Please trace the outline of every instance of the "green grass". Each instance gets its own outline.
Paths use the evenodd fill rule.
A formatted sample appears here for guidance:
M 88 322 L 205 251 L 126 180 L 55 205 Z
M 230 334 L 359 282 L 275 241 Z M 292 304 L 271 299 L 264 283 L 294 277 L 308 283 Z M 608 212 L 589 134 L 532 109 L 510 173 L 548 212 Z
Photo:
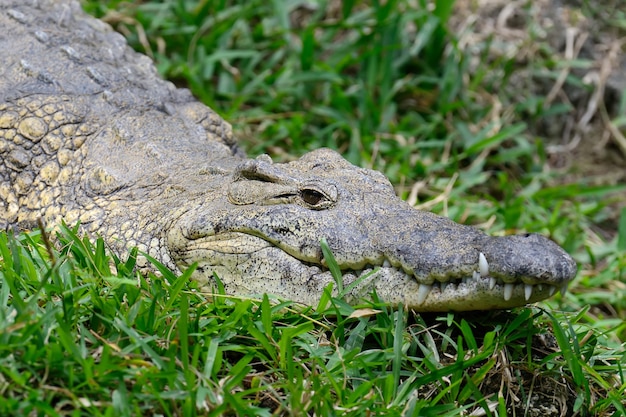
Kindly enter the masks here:
M 486 415 L 524 415 L 530 404 L 566 404 L 571 415 L 625 415 L 626 210 L 619 208 L 625 184 L 602 184 L 582 173 L 547 168 L 552 157 L 540 126 L 573 114 L 573 103 L 552 101 L 533 85 L 552 84 L 564 66 L 592 67 L 591 61 L 563 62 L 545 39 L 531 32 L 537 52 L 529 61 L 486 53 L 499 40 L 494 36 L 474 45 L 473 51 L 458 46 L 461 34 L 450 32 L 450 2 L 435 2 L 432 11 L 420 1 L 340 2 L 335 10 L 325 2 L 277 2 L 173 1 L 130 3 L 86 1 L 88 11 L 111 22 L 137 49 L 154 57 L 161 74 L 192 92 L 231 122 L 248 154 L 270 153 L 276 160 L 287 160 L 324 145 L 338 150 L 353 163 L 383 171 L 409 202 L 493 233 L 538 232 L 551 237 L 573 254 L 582 268 L 568 293 L 535 307 L 483 314 L 420 315 L 376 302 L 356 307 L 326 296 L 318 307 L 307 309 L 297 305 L 198 293 L 187 278 L 190 271 L 179 277 L 161 267 L 162 277 L 143 276 L 134 271 L 135 251 L 119 259 L 107 251 L 104 243 L 63 229 L 54 248 L 37 232 L 14 237 L 0 232 L 0 415 L 456 415 L 482 409 Z M 604 23 L 619 31 L 625 28 L 623 13 L 613 13 Z M 573 72 L 566 80 L 566 87 L 586 88 Z M 623 131 L 625 117 L 617 115 L 612 122 Z M 619 114 L 626 114 L 626 99 L 617 105 Z
M 179 277 L 165 269 L 163 278 L 133 272 L 134 252 L 125 261 L 107 254 L 102 239 L 93 243 L 65 228 L 58 235 L 60 250 L 49 251 L 39 231 L 15 237 L 0 232 L 0 249 L 3 259 L 0 293 L 0 381 L 0 415 L 275 415 L 459 415 L 460 410 L 485 409 L 507 416 L 512 405 L 522 410 L 531 397 L 539 395 L 543 404 L 551 404 L 555 397 L 592 416 L 625 411 L 620 394 L 626 387 L 621 366 L 624 354 L 611 338 L 584 323 L 584 311 L 577 314 L 527 308 L 514 311 L 472 315 L 419 315 L 379 303 L 353 307 L 338 299 L 330 299 L 327 306 L 307 309 L 289 302 L 271 303 L 267 297 L 262 300 L 237 299 L 220 294 L 210 296 L 196 291 L 186 275 Z

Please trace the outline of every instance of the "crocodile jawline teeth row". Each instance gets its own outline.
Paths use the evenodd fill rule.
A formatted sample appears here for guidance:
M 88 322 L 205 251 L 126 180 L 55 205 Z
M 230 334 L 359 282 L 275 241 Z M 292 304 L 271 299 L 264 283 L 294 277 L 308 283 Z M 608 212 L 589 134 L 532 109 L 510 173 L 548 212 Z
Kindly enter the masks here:
M 505 301 L 509 301 L 513 296 L 516 285 L 523 286 L 523 292 L 526 302 L 531 299 L 535 286 L 538 291 L 543 291 L 543 284 L 508 283 L 489 275 L 490 267 L 485 255 L 480 251 L 478 258 L 478 262 L 477 269 L 473 271 L 472 275 L 464 278 L 452 279 L 443 282 L 435 280 L 432 284 L 420 283 L 418 278 L 415 277 L 419 284 L 417 298 L 418 305 L 423 304 L 430 294 L 434 286 L 438 286 L 442 290 L 449 285 L 457 285 L 462 282 L 467 284 L 471 281 L 477 281 L 483 279 L 489 279 L 488 288 L 493 291 L 497 285 L 502 285 L 503 289 L 503 297 Z M 390 268 L 398 270 L 404 270 L 395 266 L 386 258 L 382 264 L 382 268 Z M 357 277 L 361 276 L 365 270 L 376 267 L 369 265 L 364 268 L 353 271 Z M 556 291 L 555 285 L 548 285 L 549 296 L 552 296 Z M 562 294 L 565 294 L 568 284 L 564 284 L 560 290 Z M 410 275 L 414 275 L 405 270 L 404 272 Z
M 489 289 L 493 290 L 498 283 L 498 281 L 495 277 L 489 276 L 489 264 L 484 254 L 480 251 L 479 255 L 478 266 L 478 271 L 474 271 L 473 275 L 473 279 L 479 279 L 483 277 L 489 279 Z M 519 284 L 505 282 L 503 285 L 503 297 L 505 301 L 509 301 L 512 297 L 515 286 Z M 535 285 L 531 284 L 524 284 L 524 297 L 526 301 L 529 301 L 532 296 L 533 290 Z M 554 293 L 556 288 L 550 284 L 549 291 L 551 297 Z M 567 288 L 567 283 L 561 289 L 561 293 L 564 294 Z M 539 290 L 542 291 L 542 284 L 536 284 Z
M 489 280 L 489 289 L 492 290 L 499 284 L 503 286 L 503 297 L 505 301 L 509 301 L 512 297 L 516 285 L 523 285 L 524 297 L 526 301 L 530 301 L 535 287 L 540 291 L 544 290 L 542 284 L 522 284 L 508 283 L 500 281 L 494 277 L 489 275 L 489 264 L 484 254 L 481 251 L 478 258 L 478 268 L 473 272 L 472 276 L 456 280 L 451 280 L 447 282 L 438 282 L 436 281 L 432 284 L 419 284 L 417 299 L 417 304 L 423 304 L 430 294 L 434 286 L 439 286 L 443 289 L 450 284 L 458 284 L 455 281 L 467 283 L 471 280 L 479 280 L 484 278 Z M 548 285 L 549 296 L 551 296 L 556 292 L 556 287 L 552 285 Z M 385 259 L 382 266 L 386 268 L 395 268 L 389 261 Z M 564 284 L 559 291 L 564 295 L 567 288 L 567 284 Z M 362 271 L 357 271 L 359 277 Z
M 445 291 L 450 286 L 458 286 L 466 284 L 474 279 L 470 278 L 457 281 L 441 282 L 436 282 L 432 284 L 419 284 L 417 295 L 417 305 L 422 305 L 426 300 L 435 287 L 439 288 L 439 291 Z M 505 301 L 509 301 L 513 296 L 514 291 L 516 290 L 516 286 L 523 287 L 524 297 L 526 301 L 529 301 L 532 296 L 535 286 L 540 291 L 544 288 L 539 285 L 525 284 L 501 283 L 503 287 L 503 297 Z M 553 295 L 557 288 L 551 285 L 549 287 L 549 294 Z
M 495 277 L 489 276 L 489 265 L 485 255 L 479 252 L 478 271 L 474 271 L 473 279 L 479 279 L 483 277 L 489 279 L 489 289 L 493 290 L 498 283 L 498 281 Z M 505 301 L 509 301 L 512 297 L 515 285 L 520 285 L 518 284 L 504 282 L 503 285 L 503 297 Z M 535 285 L 540 292 L 543 288 L 542 284 L 528 284 L 524 284 L 524 297 L 526 301 L 529 301 L 532 295 Z M 549 296 L 552 296 L 556 292 L 556 287 L 552 285 L 549 285 Z M 567 288 L 567 282 L 560 289 L 561 294 L 565 295 Z

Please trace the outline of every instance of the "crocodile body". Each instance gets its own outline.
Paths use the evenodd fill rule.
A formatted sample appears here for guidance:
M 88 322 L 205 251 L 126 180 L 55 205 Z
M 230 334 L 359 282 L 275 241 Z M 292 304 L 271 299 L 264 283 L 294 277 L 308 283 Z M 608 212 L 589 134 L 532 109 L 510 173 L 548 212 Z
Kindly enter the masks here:
M 267 155 L 248 160 L 235 142 L 230 125 L 186 91 L 160 79 L 150 59 L 131 50 L 123 38 L 104 23 L 86 15 L 75 1 L 47 0 L 0 0 L 0 48 L 4 51 L 0 72 L 0 228 L 31 228 L 40 218 L 49 225 L 80 223 L 85 232 L 101 235 L 116 251 L 135 246 L 175 271 L 197 264 L 193 277 L 207 290 L 214 289 L 214 274 L 218 275 L 228 293 L 239 295 L 266 294 L 314 305 L 333 278 L 325 264 L 319 241 L 325 238 L 342 271 L 345 289 L 361 277 L 345 297 L 356 302 L 375 291 L 380 299 L 409 306 L 419 311 L 475 310 L 513 307 L 544 299 L 565 286 L 576 274 L 576 263 L 557 244 L 537 234 L 495 237 L 428 212 L 419 211 L 397 198 L 389 181 L 380 173 L 353 166 L 332 150 L 320 149 L 287 164 L 274 164 Z

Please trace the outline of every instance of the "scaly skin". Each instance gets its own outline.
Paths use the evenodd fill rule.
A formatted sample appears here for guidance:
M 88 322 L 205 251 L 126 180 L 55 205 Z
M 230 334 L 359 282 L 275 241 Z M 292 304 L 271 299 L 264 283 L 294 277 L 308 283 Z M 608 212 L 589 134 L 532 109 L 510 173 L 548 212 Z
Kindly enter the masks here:
M 159 79 L 150 60 L 130 50 L 123 39 L 105 24 L 85 15 L 74 1 L 46 0 L 31 3 L 15 0 L 0 0 L 0 46 L 4 52 L 0 75 L 0 226 L 30 228 L 40 217 L 50 226 L 80 221 L 84 230 L 101 235 L 119 252 L 135 245 L 174 270 L 197 264 L 193 277 L 209 290 L 214 288 L 213 273 L 218 274 L 228 293 L 239 295 L 270 294 L 308 304 L 317 304 L 325 287 L 334 280 L 325 265 L 319 242 L 325 238 L 344 274 L 344 288 L 366 275 L 345 296 L 355 302 L 375 291 L 380 299 L 425 311 L 476 310 L 514 307 L 541 300 L 566 285 L 576 274 L 576 263 L 556 244 L 538 235 L 490 237 L 476 229 L 427 212 L 417 211 L 395 196 L 392 186 L 382 174 L 353 166 L 332 150 L 321 149 L 288 164 L 273 164 L 267 155 L 249 161 L 237 147 L 229 125 L 210 109 L 194 100 L 189 93 Z

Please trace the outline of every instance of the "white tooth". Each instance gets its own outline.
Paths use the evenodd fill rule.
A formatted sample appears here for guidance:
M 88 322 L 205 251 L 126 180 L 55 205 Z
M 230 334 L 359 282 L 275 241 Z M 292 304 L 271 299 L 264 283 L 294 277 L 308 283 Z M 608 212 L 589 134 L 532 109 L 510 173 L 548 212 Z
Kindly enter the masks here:
M 556 288 L 555 286 L 550 285 L 549 288 L 549 296 L 550 296 L 554 295 Z
M 496 278 L 490 277 L 489 282 L 489 289 L 492 290 L 493 290 L 497 283 L 497 282 Z
M 473 271 L 473 276 L 471 277 L 475 280 L 479 280 L 481 278 L 481 274 L 477 271 Z
M 543 289 L 543 285 L 541 284 L 537 284 L 537 287 L 538 291 L 542 291 Z
M 567 282 L 565 285 L 564 283 L 560 289 L 561 296 L 565 296 L 565 295 L 567 291 Z
M 506 301 L 511 300 L 514 287 L 514 284 L 506 283 L 505 282 L 504 289 L 504 300 Z
M 422 284 L 419 287 L 417 297 L 417 304 L 419 305 L 423 304 L 426 299 L 430 293 L 432 289 L 432 285 Z
M 527 284 L 524 286 L 525 296 L 525 300 L 528 301 L 532 295 L 533 287 L 532 285 Z
M 383 263 L 383 267 L 387 268 L 391 267 L 391 264 L 386 258 Z
M 479 269 L 481 276 L 485 276 L 489 275 L 489 265 L 483 253 L 479 253 Z

